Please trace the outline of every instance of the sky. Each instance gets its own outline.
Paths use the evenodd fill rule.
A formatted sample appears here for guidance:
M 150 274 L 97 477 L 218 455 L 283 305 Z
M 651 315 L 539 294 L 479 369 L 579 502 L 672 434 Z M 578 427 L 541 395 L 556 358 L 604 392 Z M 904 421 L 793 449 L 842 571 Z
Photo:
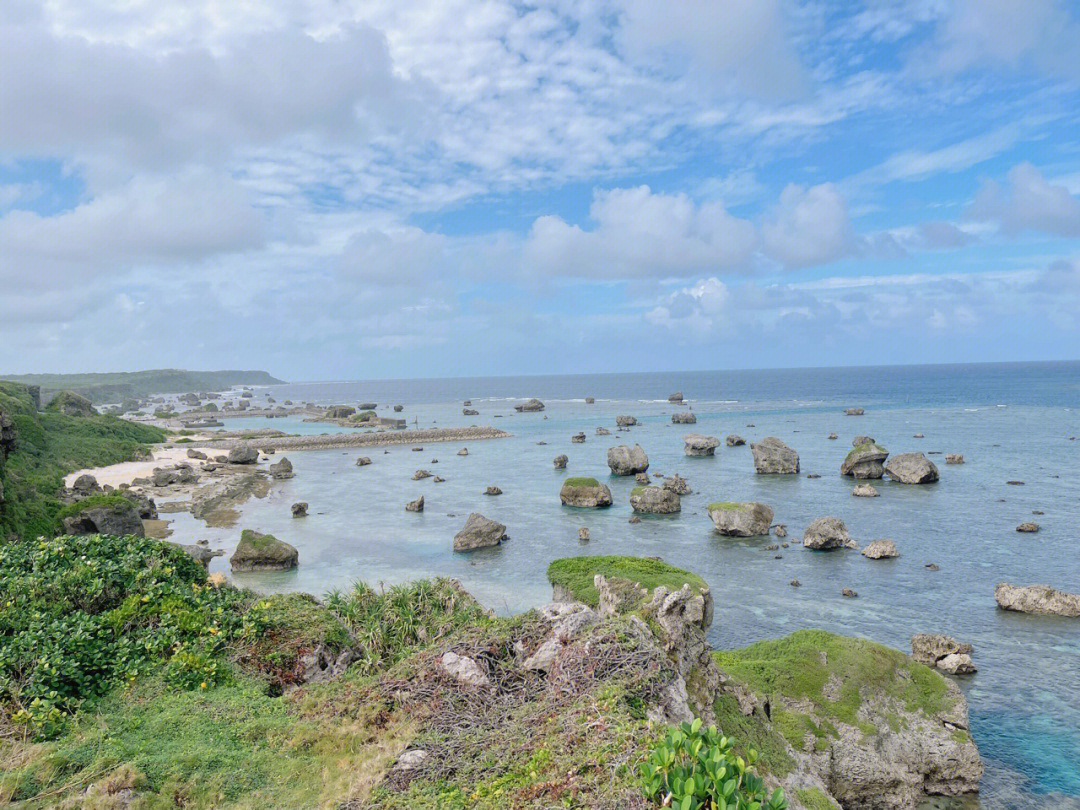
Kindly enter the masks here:
M 261 368 L 288 380 L 343 379 L 1070 359 L 1080 357 L 1080 6 L 1061 0 L 884 0 L 864 3 L 781 0 L 534 0 L 5 0 L 0 5 L 0 373 L 111 371 L 147 368 Z

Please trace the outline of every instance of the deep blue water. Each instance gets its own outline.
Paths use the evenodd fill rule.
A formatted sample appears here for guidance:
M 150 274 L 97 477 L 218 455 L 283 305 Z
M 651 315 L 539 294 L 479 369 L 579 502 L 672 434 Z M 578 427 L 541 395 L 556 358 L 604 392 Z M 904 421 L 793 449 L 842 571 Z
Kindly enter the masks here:
M 210 530 L 183 514 L 175 516 L 178 537 L 206 537 L 231 552 L 242 526 L 271 531 L 299 548 L 301 567 L 288 575 L 246 575 L 242 582 L 265 590 L 296 589 L 319 593 L 360 580 L 389 583 L 439 574 L 456 576 L 485 603 L 506 614 L 541 604 L 551 596 L 543 572 L 553 558 L 575 554 L 655 554 L 703 574 L 715 593 L 717 606 L 711 641 L 728 648 L 809 626 L 860 635 L 906 650 L 915 632 L 945 632 L 974 644 L 979 673 L 959 680 L 969 700 L 973 733 L 987 764 L 981 807 L 1080 807 L 1080 620 L 1004 613 L 993 602 L 996 582 L 1045 583 L 1074 592 L 1080 589 L 1080 439 L 1080 372 L 1080 363 L 1022 364 L 598 375 L 291 384 L 256 391 L 256 395 L 329 404 L 377 401 L 380 412 L 397 402 L 417 426 L 491 424 L 512 432 L 513 438 L 469 444 L 470 456 L 457 457 L 458 444 L 363 450 L 375 464 L 355 468 L 356 449 L 291 453 L 297 476 L 246 507 L 239 528 Z M 616 506 L 600 512 L 560 507 L 557 493 L 564 475 L 607 476 L 606 449 L 616 443 L 640 443 L 651 459 L 650 472 L 681 473 L 693 487 L 680 515 L 628 524 L 631 479 L 609 479 Z M 942 481 L 922 488 L 875 481 L 881 498 L 852 498 L 852 481 L 837 474 L 856 434 L 869 434 L 893 451 L 962 452 L 968 463 L 949 467 L 935 454 Z M 703 507 L 713 500 L 757 500 L 770 504 L 794 541 L 778 558 L 763 547 L 775 539 L 732 540 L 715 536 Z M 803 470 L 798 477 L 756 476 L 748 448 L 718 448 L 715 458 L 685 458 L 681 435 L 693 431 L 722 437 L 734 431 L 751 441 L 775 434 L 800 452 Z M 901 558 L 871 563 L 856 552 L 810 553 L 797 544 L 807 523 L 823 514 L 840 516 L 860 545 L 884 536 L 896 540 Z M 464 555 L 451 553 L 451 539 L 471 510 L 506 522 L 511 540 L 500 547 Z M 697 426 L 672 426 L 667 395 L 680 389 L 698 417 Z M 511 405 L 534 395 L 547 402 L 545 413 L 516 414 Z M 294 419 L 274 419 L 251 424 L 304 433 L 313 428 Z M 615 415 L 634 414 L 642 423 L 627 434 L 615 434 Z M 287 506 L 297 499 L 310 502 L 311 517 L 291 520 Z M 405 513 L 402 505 L 421 493 L 428 499 L 424 514 Z M 409 480 L 419 466 L 441 474 L 446 483 Z M 1015 526 L 1029 519 L 1042 524 L 1036 535 L 1017 534 Z M 553 470 L 550 459 L 562 452 L 571 458 L 567 472 Z M 481 414 L 464 418 L 460 402 L 468 397 Z M 492 499 L 481 494 L 488 484 L 498 484 L 506 494 Z M 861 418 L 841 414 L 850 405 L 867 409 Z M 590 527 L 590 543 L 576 540 L 580 526 Z M 855 588 L 858 599 L 840 598 L 842 587 Z M 579 429 L 587 434 L 586 444 L 569 443 Z M 600 425 L 612 429 L 612 436 L 595 436 Z

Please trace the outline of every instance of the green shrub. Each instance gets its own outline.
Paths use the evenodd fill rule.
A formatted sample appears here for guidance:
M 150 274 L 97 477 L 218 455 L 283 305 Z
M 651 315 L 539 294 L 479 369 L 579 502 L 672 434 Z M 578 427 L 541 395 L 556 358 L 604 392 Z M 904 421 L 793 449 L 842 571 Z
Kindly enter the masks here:
M 179 650 L 188 649 L 208 656 L 222 654 L 224 640 L 240 634 L 243 607 L 252 597 L 235 589 L 207 587 L 205 570 L 179 548 L 152 538 L 90 535 L 0 545 L 0 706 L 36 733 L 47 735 L 59 729 L 56 711 L 66 715 L 78 710 L 84 701 L 98 697 L 120 682 L 171 659 Z
M 778 787 L 771 796 L 767 795 L 762 779 L 752 770 L 758 755 L 752 750 L 747 751 L 745 759 L 734 752 L 735 740 L 721 735 L 714 727 L 705 728 L 699 718 L 668 731 L 667 735 L 654 749 L 646 762 L 638 766 L 644 794 L 661 806 L 687 810 L 783 810 L 788 806 L 782 791 Z
M 694 590 L 707 587 L 704 580 L 695 574 L 657 560 L 625 556 L 583 556 L 557 559 L 548 566 L 547 575 L 549 582 L 567 589 L 577 600 L 595 607 L 599 602 L 599 595 L 594 585 L 595 574 L 624 579 L 639 583 L 646 589 L 650 591 L 661 585 L 677 590 L 687 583 Z

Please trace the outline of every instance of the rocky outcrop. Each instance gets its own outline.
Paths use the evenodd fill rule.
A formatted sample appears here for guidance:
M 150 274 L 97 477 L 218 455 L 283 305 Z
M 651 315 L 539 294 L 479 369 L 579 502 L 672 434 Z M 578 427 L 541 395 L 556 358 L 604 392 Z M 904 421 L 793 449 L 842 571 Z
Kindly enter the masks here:
M 673 413 L 671 419 L 673 424 L 696 424 L 697 420 L 696 415 L 690 411 L 683 411 L 679 412 Z
M 865 412 L 863 408 L 859 407 L 854 407 L 845 409 L 844 414 L 850 416 L 859 416 L 864 415 Z
M 808 526 L 804 533 L 803 542 L 804 547 L 815 550 L 829 550 L 839 548 L 857 549 L 858 545 L 850 536 L 843 521 L 838 518 L 829 516 L 816 519 Z
M 691 433 L 684 436 L 684 452 L 686 456 L 693 457 L 700 457 L 713 456 L 716 448 L 720 443 L 719 439 L 715 437 L 696 433 Z
M 899 553 L 894 541 L 890 539 L 881 539 L 870 542 L 861 552 L 863 556 L 873 560 L 888 559 L 899 557 Z
M 950 453 L 945 455 L 945 461 L 947 465 L 958 465 L 966 463 L 963 454 L 954 454 Z
M 308 503 L 304 502 L 294 502 L 290 509 L 292 517 L 296 518 L 308 516 Z
M 443 671 L 449 676 L 463 685 L 478 689 L 484 689 L 490 687 L 490 680 L 476 660 L 470 657 L 460 655 L 452 651 L 447 651 L 441 657 L 440 664 Z
M 1036 533 L 1041 529 L 1038 523 L 1028 521 L 1020 524 L 1016 527 L 1016 531 L 1022 533 Z
M 257 463 L 259 455 L 258 449 L 250 444 L 243 442 L 231 448 L 227 456 L 227 462 L 231 464 L 244 464 L 248 465 Z
M 878 497 L 879 493 L 876 488 L 869 484 L 861 484 L 854 487 L 852 493 L 853 497 Z
M 634 489 L 630 497 L 630 505 L 635 513 L 652 514 L 674 514 L 681 511 L 681 500 L 679 495 L 672 491 L 662 487 L 654 486 L 643 486 Z
M 476 512 L 470 514 L 462 530 L 457 533 L 453 540 L 453 551 L 458 552 L 471 551 L 477 549 L 499 545 L 506 537 L 506 526 L 496 521 L 487 518 Z
M 597 427 L 594 433 L 598 436 L 603 436 L 610 435 L 610 431 L 606 428 L 602 427 Z
M 684 400 L 682 392 L 676 392 L 669 395 L 668 400 L 671 403 L 682 403 Z
M 462 412 L 464 416 L 475 416 L 479 415 L 479 411 L 475 409 L 467 408 L 463 408 Z
M 298 552 L 296 548 L 269 534 L 262 534 L 252 530 L 244 530 L 236 550 L 230 558 L 231 569 L 235 572 L 262 572 L 290 570 L 298 565 Z
M 426 478 L 432 477 L 432 473 L 431 473 L 425 469 L 417 469 L 412 476 L 412 480 L 422 480 Z
M 646 471 L 649 466 L 649 460 L 642 448 L 638 444 L 631 447 L 624 445 L 620 445 L 607 449 L 607 463 L 613 475 L 620 476 L 635 475 Z
M 423 494 L 411 502 L 406 503 L 405 508 L 406 511 L 418 513 L 424 511 L 424 505 L 425 503 Z
M 532 398 L 525 402 L 515 405 L 514 409 L 519 412 L 537 412 L 542 411 L 546 408 L 543 402 L 536 398 Z
M 554 458 L 553 463 L 555 469 L 566 469 L 568 461 L 568 457 L 564 454 L 560 454 Z
M 879 479 L 883 477 L 884 471 L 884 463 L 889 454 L 886 449 L 872 442 L 868 442 L 855 447 L 848 453 L 841 465 L 841 475 L 862 479 Z
M 137 509 L 130 501 L 120 498 L 114 498 L 111 503 L 104 505 L 90 506 L 63 520 L 64 532 L 69 535 L 84 535 L 99 534 L 119 536 L 132 535 L 139 537 L 145 536 L 143 524 Z
M 82 475 L 78 476 L 71 486 L 72 490 L 79 495 L 86 496 L 94 493 L 101 492 L 101 488 L 93 475 L 87 473 Z
M 563 505 L 582 508 L 600 508 L 612 506 L 612 496 L 609 488 L 595 479 L 587 478 L 570 478 L 564 482 L 560 491 L 560 500 Z
M 673 475 L 665 479 L 662 486 L 680 496 L 686 495 L 691 493 L 691 489 L 686 479 L 677 474 Z
M 772 508 L 762 503 L 752 502 L 735 503 L 731 502 L 718 502 L 708 505 L 707 512 L 718 533 L 725 536 L 742 537 L 767 536 L 774 516 Z
M 974 650 L 971 644 L 963 643 L 943 634 L 916 634 L 911 638 L 912 657 L 918 662 L 927 666 L 939 668 L 952 674 L 967 674 L 975 672 L 976 668 L 970 657 Z
M 1067 593 L 1046 585 L 1014 586 L 1008 583 L 1000 583 L 996 586 L 994 594 L 996 602 L 1001 609 L 1032 614 L 1080 617 L 1080 594 Z
M 938 481 L 939 476 L 937 467 L 921 452 L 897 454 L 888 459 L 884 466 L 884 470 L 892 480 L 905 484 L 926 484 Z
M 873 437 L 862 435 L 858 435 L 853 438 L 852 443 L 852 447 L 858 447 L 865 444 L 872 444 L 876 442 Z
M 469 453 L 468 449 L 463 447 L 458 451 L 456 455 L 459 456 L 467 456 L 470 454 Z
M 630 415 L 618 415 L 616 418 L 616 425 L 619 427 L 629 427 L 637 425 L 638 423 L 635 417 Z
M 82 395 L 69 391 L 60 391 L 46 406 L 46 411 L 55 412 L 74 417 L 85 417 L 92 416 L 97 413 L 91 401 Z
M 768 437 L 751 445 L 756 474 L 796 474 L 800 472 L 799 454 L 778 438 L 774 437 Z
M 355 465 L 359 467 L 371 465 L 372 461 L 370 457 L 365 457 L 361 456 L 356 459 Z
M 350 406 L 340 405 L 338 406 L 333 406 L 327 409 L 324 414 L 324 418 L 329 419 L 346 419 L 352 416 L 357 412 L 356 408 Z
M 285 456 L 279 461 L 269 465 L 269 471 L 273 479 L 278 480 L 286 480 L 294 477 L 294 471 L 291 463 Z
M 586 436 L 584 432 L 580 432 L 571 436 L 571 443 L 584 443 L 586 440 Z
M 486 487 L 484 494 L 488 496 L 497 496 L 503 494 L 503 492 L 500 487 L 494 485 Z
M 725 440 L 727 446 L 732 447 L 743 446 L 746 442 L 744 438 L 736 434 L 728 434 Z

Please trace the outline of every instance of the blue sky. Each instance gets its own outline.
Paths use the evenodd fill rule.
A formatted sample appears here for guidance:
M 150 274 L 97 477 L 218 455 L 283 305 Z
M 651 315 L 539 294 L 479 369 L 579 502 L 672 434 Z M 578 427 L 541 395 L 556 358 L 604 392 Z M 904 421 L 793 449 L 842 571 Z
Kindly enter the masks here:
M 281 0 L 249 7 L 206 0 L 161 0 L 147 5 L 96 0 L 16 0 L 0 7 L 0 357 L 0 372 L 115 370 L 154 367 L 263 367 L 289 380 L 1079 358 L 1080 331 L 1080 8 L 1057 0 L 893 0 L 854 2 L 586 0 L 582 2 Z

